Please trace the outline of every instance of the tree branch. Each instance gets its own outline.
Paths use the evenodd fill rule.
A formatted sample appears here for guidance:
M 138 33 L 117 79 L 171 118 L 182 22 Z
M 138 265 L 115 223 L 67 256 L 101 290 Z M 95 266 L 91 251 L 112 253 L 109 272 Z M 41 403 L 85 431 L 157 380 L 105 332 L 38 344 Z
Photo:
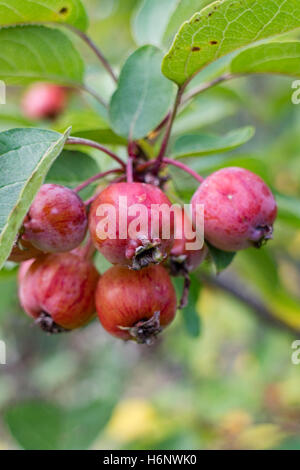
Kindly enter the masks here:
M 258 298 L 253 295 L 253 293 L 248 290 L 234 279 L 230 278 L 227 276 L 209 276 L 201 273 L 198 277 L 203 283 L 221 290 L 230 294 L 252 309 L 253 311 L 259 319 L 268 324 L 279 329 L 284 330 L 295 335 L 300 335 L 300 329 L 287 324 L 279 318 Z

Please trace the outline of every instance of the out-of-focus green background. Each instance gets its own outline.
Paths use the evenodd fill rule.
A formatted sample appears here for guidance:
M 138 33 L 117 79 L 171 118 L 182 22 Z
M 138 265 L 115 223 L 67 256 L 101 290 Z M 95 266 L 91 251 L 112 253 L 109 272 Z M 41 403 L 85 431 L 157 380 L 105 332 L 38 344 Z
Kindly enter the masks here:
M 238 254 L 230 268 L 220 275 L 221 287 L 199 282 L 199 298 L 197 309 L 201 319 L 201 334 L 197 339 L 188 336 L 181 314 L 152 348 L 121 342 L 107 335 L 96 320 L 82 331 L 56 337 L 47 336 L 38 330 L 20 309 L 17 298 L 16 267 L 0 271 L 0 340 L 5 341 L 7 349 L 7 366 L 0 365 L 0 449 L 21 448 L 168 449 L 262 449 L 283 448 L 300 449 L 300 365 L 292 365 L 292 342 L 300 336 L 300 107 L 291 103 L 293 79 L 273 77 L 258 77 L 238 80 L 208 92 L 197 100 L 193 115 L 181 116 L 174 129 L 179 134 L 187 128 L 224 132 L 244 124 L 253 124 L 257 129 L 256 136 L 247 146 L 231 154 L 199 158 L 197 167 L 204 175 L 224 165 L 244 166 L 259 174 L 272 186 L 281 202 L 281 208 L 275 228 L 275 240 L 260 251 L 250 250 Z M 92 19 L 90 34 L 117 68 L 136 47 L 130 31 L 131 18 L 138 2 L 134 0 L 89 0 L 84 2 Z M 25 125 L 20 116 L 20 100 L 23 90 L 11 89 L 8 94 L 8 104 L 0 109 L 0 129 Z M 90 63 L 89 82 L 107 94 L 112 87 L 109 78 L 102 72 L 87 49 L 79 45 L 85 58 Z M 90 109 L 86 98 L 74 97 L 71 105 L 75 110 Z M 176 174 L 183 193 L 188 184 L 180 172 Z M 273 320 L 262 320 L 266 312 Z

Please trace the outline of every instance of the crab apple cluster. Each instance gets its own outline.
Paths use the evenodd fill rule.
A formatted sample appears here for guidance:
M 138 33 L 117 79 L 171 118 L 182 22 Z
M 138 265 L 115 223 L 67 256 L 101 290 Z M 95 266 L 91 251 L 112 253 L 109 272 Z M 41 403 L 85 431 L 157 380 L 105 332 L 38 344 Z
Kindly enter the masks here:
M 66 87 L 48 83 L 35 83 L 24 94 L 22 101 L 22 109 L 24 114 L 27 118 L 35 120 L 46 119 L 53 119 L 63 112 L 67 104 L 68 96 L 68 91 Z
M 225 252 L 245 249 L 251 246 L 258 247 L 271 238 L 277 211 L 276 203 L 271 191 L 261 178 L 246 169 L 232 167 L 216 171 L 201 182 L 191 201 L 191 218 L 185 208 L 172 204 L 163 190 L 153 184 L 132 181 L 120 182 L 117 178 L 87 203 L 88 209 L 76 192 L 58 185 L 43 184 L 26 216 L 18 238 L 11 252 L 10 259 L 22 263 L 19 272 L 19 296 L 22 307 L 45 332 L 54 333 L 71 330 L 86 325 L 97 312 L 102 327 L 111 335 L 124 340 L 133 340 L 139 343 L 151 344 L 160 332 L 173 321 L 177 308 L 177 302 L 171 276 L 183 276 L 185 280 L 183 296 L 178 307 L 182 308 L 187 304 L 190 273 L 198 268 L 209 255 L 209 244 Z M 113 266 L 100 276 L 93 264 L 93 255 L 97 249 Z M 198 207 L 204 208 L 204 242 L 197 231 Z M 83 244 L 88 228 L 89 240 Z M 116 230 L 112 237 L 111 226 Z

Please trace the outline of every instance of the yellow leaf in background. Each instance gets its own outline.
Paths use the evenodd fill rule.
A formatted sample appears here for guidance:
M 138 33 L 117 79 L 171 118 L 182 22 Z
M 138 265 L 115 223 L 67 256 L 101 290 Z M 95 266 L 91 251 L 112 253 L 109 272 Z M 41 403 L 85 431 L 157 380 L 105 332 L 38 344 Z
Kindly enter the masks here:
M 148 434 L 153 438 L 153 434 L 157 434 L 159 427 L 159 418 L 153 406 L 145 400 L 135 399 L 129 399 L 119 403 L 114 412 L 107 429 L 108 436 L 119 441 L 131 441 L 142 437 Z
M 276 447 L 282 440 L 285 437 L 278 426 L 271 424 L 261 424 L 259 425 L 255 425 L 247 429 L 241 433 L 238 440 L 239 448 L 243 449 L 256 450 L 261 450 L 270 449 Z
M 252 418 L 250 414 L 244 410 L 240 409 L 236 409 L 238 410 L 233 410 L 223 416 L 221 420 L 220 425 L 221 430 L 232 435 L 238 434 L 248 428 L 252 423 Z

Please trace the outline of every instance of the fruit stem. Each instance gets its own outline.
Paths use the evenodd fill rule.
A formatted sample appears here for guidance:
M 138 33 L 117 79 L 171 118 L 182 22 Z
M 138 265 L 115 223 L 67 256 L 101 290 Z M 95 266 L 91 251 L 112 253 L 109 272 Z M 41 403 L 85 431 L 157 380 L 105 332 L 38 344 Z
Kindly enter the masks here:
M 167 158 L 163 158 L 163 163 L 169 164 L 179 168 L 189 174 L 199 182 L 202 183 L 204 180 L 204 178 L 198 174 L 193 170 L 181 162 L 171 159 Z
M 219 84 L 223 82 L 238 77 L 230 74 L 225 74 L 220 77 L 209 82 L 203 84 L 197 87 L 195 87 L 183 96 L 179 106 L 184 106 L 194 97 L 210 88 Z M 168 123 L 171 116 L 171 112 L 169 112 L 161 122 L 148 136 L 149 140 L 154 140 L 160 132 L 165 126 Z
M 79 89 L 84 91 L 91 95 L 94 98 L 103 106 L 106 108 L 108 108 L 108 105 L 102 97 L 91 88 L 89 86 L 85 85 L 82 85 L 78 87 Z
M 169 112 L 161 122 L 153 131 L 148 134 L 148 139 L 150 139 L 152 141 L 156 139 L 160 132 L 161 132 L 168 122 L 171 116 L 171 112 Z
M 134 179 L 133 178 L 133 160 L 131 156 L 128 159 L 126 170 L 126 175 L 127 183 L 133 183 Z
M 200 85 L 201 86 L 195 87 L 185 94 L 181 103 L 183 105 L 184 105 L 194 97 L 210 88 L 230 79 L 235 78 L 234 76 L 228 73 L 208 82 Z
M 188 300 L 191 282 L 188 272 L 184 273 L 184 283 L 183 290 L 180 302 L 179 307 L 180 310 L 184 308 L 188 305 Z
M 75 192 L 79 192 L 94 182 L 107 176 L 111 174 L 120 173 L 124 170 L 118 169 L 113 169 L 105 172 L 99 173 L 91 177 L 82 183 L 74 189 Z
M 131 141 L 129 141 L 128 146 L 128 161 L 126 167 L 126 175 L 127 181 L 128 183 L 132 183 L 134 181 L 133 174 L 133 161 L 136 156 L 134 152 L 134 150 L 135 144 Z
M 126 170 L 126 166 L 124 162 L 115 154 L 105 147 L 92 140 L 75 137 L 69 137 L 66 143 L 66 144 L 71 145 L 77 145 L 88 146 L 96 149 L 99 150 L 108 155 L 121 165 L 124 170 Z
M 175 120 L 178 108 L 180 104 L 183 92 L 184 92 L 185 86 L 186 85 L 183 85 L 178 87 L 178 89 L 174 105 L 173 110 L 168 120 L 167 127 L 162 143 L 156 162 L 155 166 L 157 171 L 161 165 L 167 149 L 172 129 L 173 124 Z
M 113 70 L 108 61 L 98 47 L 90 37 L 82 31 L 72 25 L 68 24 L 63 25 L 72 31 L 82 39 L 90 48 L 95 54 L 98 58 L 113 80 L 117 84 L 118 80 Z

